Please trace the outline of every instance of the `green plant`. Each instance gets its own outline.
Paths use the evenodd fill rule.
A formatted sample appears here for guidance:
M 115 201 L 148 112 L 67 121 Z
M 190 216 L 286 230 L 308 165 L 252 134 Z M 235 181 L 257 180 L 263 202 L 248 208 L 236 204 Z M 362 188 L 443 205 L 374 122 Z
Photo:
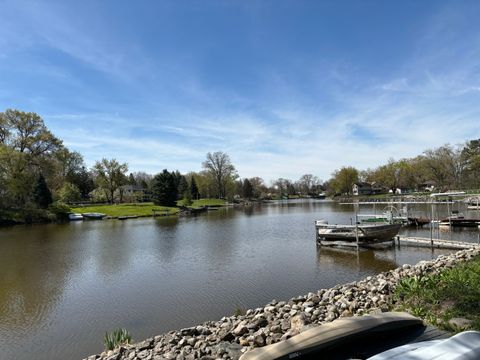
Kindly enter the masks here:
M 183 205 L 186 206 L 191 206 L 193 203 L 192 196 L 190 192 L 191 191 L 185 191 L 183 195 Z
M 51 204 L 48 209 L 51 213 L 55 215 L 57 220 L 66 220 L 70 211 L 70 207 L 62 202 L 58 201 Z
M 131 343 L 132 340 L 131 335 L 126 329 L 119 329 L 115 330 L 110 333 L 106 332 L 104 339 L 104 343 L 106 350 L 112 350 L 120 346 L 125 345 Z
M 424 319 L 429 323 L 443 328 L 450 331 L 459 331 L 448 324 L 449 320 L 456 317 L 466 318 L 473 321 L 472 329 L 480 329 L 480 309 L 479 305 L 480 293 L 480 256 L 469 261 L 458 265 L 453 268 L 444 270 L 438 274 L 432 274 L 420 277 L 416 276 L 405 278 L 397 285 L 393 302 L 397 307 Z
M 246 309 L 245 307 L 238 305 L 237 305 L 234 310 L 234 315 L 237 316 L 243 316 L 245 315 L 247 310 Z

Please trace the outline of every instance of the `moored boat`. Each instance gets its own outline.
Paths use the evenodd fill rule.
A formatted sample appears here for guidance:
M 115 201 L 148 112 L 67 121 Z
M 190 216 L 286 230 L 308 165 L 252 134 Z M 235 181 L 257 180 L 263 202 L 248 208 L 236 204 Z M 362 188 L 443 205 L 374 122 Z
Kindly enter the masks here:
M 367 246 L 384 243 L 392 240 L 398 233 L 402 225 L 399 223 L 379 223 L 352 225 L 331 225 L 323 221 L 317 221 L 315 225 L 317 234 L 317 242 L 322 245 L 337 246 L 357 246 L 357 237 L 359 246 Z
M 477 227 L 480 223 L 480 218 L 466 218 L 463 214 L 458 212 L 459 211 L 453 211 L 451 216 L 448 217 L 441 220 L 440 220 L 439 224 L 440 226 L 463 227 Z
M 83 215 L 78 213 L 72 213 L 68 214 L 68 219 L 71 221 L 78 221 L 83 220 Z
M 100 213 L 84 213 L 82 214 L 85 219 L 92 220 L 102 220 L 105 216 L 106 218 L 106 214 Z

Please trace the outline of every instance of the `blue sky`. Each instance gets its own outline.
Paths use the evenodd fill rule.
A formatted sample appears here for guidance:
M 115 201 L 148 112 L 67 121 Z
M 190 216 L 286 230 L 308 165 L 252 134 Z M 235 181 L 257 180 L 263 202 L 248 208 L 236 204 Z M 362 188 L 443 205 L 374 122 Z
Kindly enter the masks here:
M 269 180 L 279 177 L 295 179 L 308 172 L 327 180 L 334 169 L 349 164 L 362 169 L 377 166 L 388 159 L 414 156 L 427 149 L 447 143 L 458 144 L 480 136 L 480 1 L 134 1 L 120 0 L 88 1 L 42 1 L 0 0 L 0 109 L 13 108 L 40 113 L 49 128 L 70 148 L 82 153 L 88 165 L 104 157 L 126 161 L 132 171 L 158 172 L 166 168 L 183 172 L 199 170 L 208 151 L 227 151 L 242 177 L 259 176 Z

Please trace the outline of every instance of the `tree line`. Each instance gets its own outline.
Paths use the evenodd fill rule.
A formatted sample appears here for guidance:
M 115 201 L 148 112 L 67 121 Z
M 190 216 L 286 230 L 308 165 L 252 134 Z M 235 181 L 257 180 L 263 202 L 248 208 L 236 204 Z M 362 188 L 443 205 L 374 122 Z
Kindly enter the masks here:
M 284 178 L 276 179 L 267 184 L 261 177 L 241 178 L 227 153 L 218 152 L 207 153 L 201 171 L 182 174 L 177 170 L 164 170 L 155 176 L 144 172 L 129 172 L 128 164 L 106 158 L 96 161 L 92 168 L 87 167 L 81 154 L 70 150 L 47 128 L 42 118 L 35 113 L 9 109 L 0 113 L 0 219 L 15 215 L 31 219 L 48 214 L 40 210 L 63 211 L 69 207 L 65 205 L 83 202 L 110 203 L 153 201 L 159 205 L 176 206 L 179 199 L 187 206 L 194 200 L 205 198 L 220 198 L 232 201 L 243 199 L 249 200 L 299 196 L 317 196 L 326 191 L 331 194 L 351 194 L 353 183 L 363 181 L 378 184 L 388 189 L 407 188 L 419 190 L 424 183 L 434 183 L 437 189 L 480 188 L 480 138 L 455 147 L 446 145 L 425 152 L 412 159 L 391 160 L 375 169 L 359 170 L 353 167 L 343 167 L 333 173 L 331 179 L 325 182 L 311 174 L 305 174 L 295 181 Z
M 480 189 L 480 139 L 476 139 L 457 146 L 446 144 L 437 148 L 426 150 L 422 154 L 412 158 L 406 158 L 398 160 L 391 159 L 385 164 L 373 169 L 360 170 L 350 166 L 341 168 L 335 171 L 326 185 L 331 195 L 352 194 L 353 183 L 365 182 L 383 187 L 393 193 L 398 189 L 410 191 L 417 191 L 421 192 L 428 188 L 442 191 L 464 189 Z

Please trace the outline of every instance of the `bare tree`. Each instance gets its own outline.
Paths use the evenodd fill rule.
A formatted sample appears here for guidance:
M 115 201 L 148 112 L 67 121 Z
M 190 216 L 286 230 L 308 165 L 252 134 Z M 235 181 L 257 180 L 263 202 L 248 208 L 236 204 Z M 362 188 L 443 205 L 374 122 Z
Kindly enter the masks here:
M 228 154 L 221 152 L 216 152 L 212 153 L 208 152 L 206 156 L 207 158 L 202 165 L 205 170 L 211 175 L 214 180 L 215 184 L 217 188 L 219 198 L 226 198 L 226 186 L 229 180 L 234 180 L 237 176 L 235 168 L 231 162 Z
M 298 181 L 298 187 L 300 192 L 305 195 L 312 195 L 317 192 L 319 188 L 322 184 L 322 182 L 318 177 L 311 174 L 304 174 Z

